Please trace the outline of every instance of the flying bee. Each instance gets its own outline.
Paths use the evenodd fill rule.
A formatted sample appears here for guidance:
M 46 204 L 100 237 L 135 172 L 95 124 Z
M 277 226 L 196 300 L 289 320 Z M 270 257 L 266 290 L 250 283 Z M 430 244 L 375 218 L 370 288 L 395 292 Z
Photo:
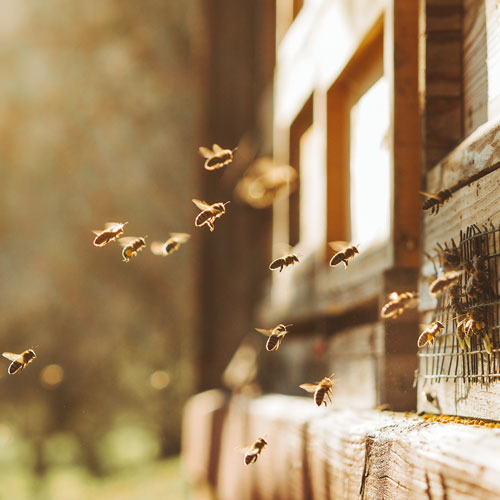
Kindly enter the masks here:
M 203 201 L 201 201 L 193 198 L 193 202 L 201 211 L 197 216 L 195 220 L 195 226 L 200 227 L 205 224 L 208 226 L 211 232 L 215 230 L 214 225 L 215 220 L 219 218 L 227 212 L 225 207 L 230 201 L 224 202 L 218 202 L 211 205 Z
M 255 328 L 256 331 L 269 337 L 266 343 L 266 350 L 269 351 L 277 350 L 284 338 L 288 333 L 287 327 L 294 326 L 291 324 L 287 325 L 279 324 L 271 329 L 265 329 Z
M 417 346 L 420 348 L 426 345 L 433 346 L 435 338 L 440 334 L 444 326 L 440 321 L 435 321 L 425 329 L 420 335 L 417 341 Z
M 313 384 L 305 383 L 307 384 L 301 384 L 299 387 L 307 391 L 307 392 L 314 393 L 314 400 L 317 406 L 321 406 L 323 402 L 327 406 L 326 397 L 332 404 L 331 394 L 334 381 L 333 379 L 334 375 L 333 373 L 330 377 L 325 377 L 320 381 Z
M 262 451 L 266 445 L 268 445 L 267 441 L 263 438 L 260 437 L 251 445 L 244 449 L 245 454 L 244 459 L 244 464 L 248 465 L 255 462 Z
M 403 313 L 406 308 L 416 307 L 419 297 L 418 292 L 404 292 L 399 294 L 396 292 L 392 292 L 389 296 L 389 301 L 382 307 L 381 312 L 381 318 L 396 318 Z
M 206 160 L 204 164 L 204 169 L 211 171 L 220 169 L 225 167 L 229 165 L 233 160 L 233 154 L 239 148 L 229 149 L 224 149 L 214 143 L 211 150 L 205 147 L 199 147 L 199 152 Z
M 151 243 L 150 248 L 154 255 L 165 256 L 172 254 L 180 248 L 181 244 L 185 243 L 190 237 L 190 235 L 186 233 L 170 233 L 170 237 L 166 242 L 161 242 L 155 241 Z
M 105 229 L 101 230 L 95 230 L 91 231 L 96 235 L 93 244 L 98 247 L 102 247 L 115 240 L 119 238 L 124 231 L 124 227 L 128 222 L 123 223 L 109 222 L 105 224 Z
M 283 267 L 287 267 L 294 264 L 299 262 L 299 259 L 297 255 L 293 254 L 289 254 L 284 256 L 277 259 L 273 260 L 269 266 L 270 271 L 271 270 L 275 270 L 279 269 L 280 273 L 283 269 Z
M 449 189 L 444 189 L 434 194 L 432 193 L 422 192 L 420 193 L 427 197 L 422 206 L 422 210 L 431 210 L 431 215 L 437 215 L 441 206 L 449 199 L 452 197 L 452 193 Z
M 343 262 L 346 269 L 348 266 L 348 260 L 354 258 L 356 254 L 360 254 L 357 247 L 360 245 L 349 245 L 349 243 L 341 241 L 334 241 L 328 243 L 331 248 L 336 252 L 332 257 L 329 265 L 332 267 L 337 265 Z
M 21 372 L 24 368 L 36 358 L 36 354 L 32 348 L 30 348 L 19 354 L 8 352 L 4 352 L 2 355 L 11 361 L 11 363 L 8 368 L 8 374 L 10 375 Z
M 136 256 L 138 252 L 142 250 L 146 245 L 145 239 L 148 236 L 142 237 L 136 237 L 133 236 L 129 237 L 121 238 L 117 241 L 123 248 L 122 252 L 123 262 L 129 262 L 132 257 Z
M 448 271 L 441 277 L 433 281 L 429 287 L 429 291 L 432 295 L 437 296 L 446 289 L 457 283 L 464 271 Z

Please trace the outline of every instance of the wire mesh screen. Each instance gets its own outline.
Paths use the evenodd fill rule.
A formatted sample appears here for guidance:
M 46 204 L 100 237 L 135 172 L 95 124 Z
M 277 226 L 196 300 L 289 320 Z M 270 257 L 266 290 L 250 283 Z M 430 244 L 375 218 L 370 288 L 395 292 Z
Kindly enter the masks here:
M 432 346 L 423 347 L 418 354 L 420 358 L 418 377 L 425 386 L 426 381 L 438 382 L 458 379 L 466 382 L 486 384 L 500 378 L 499 354 L 500 350 L 498 277 L 498 268 L 500 253 L 500 228 L 473 225 L 461 232 L 458 245 L 453 241 L 437 246 L 437 253 L 433 258 L 434 262 L 439 262 L 440 270 L 436 269 L 437 274 L 453 271 L 462 271 L 458 281 L 440 294 L 433 316 L 434 321 L 440 321 L 445 327 Z

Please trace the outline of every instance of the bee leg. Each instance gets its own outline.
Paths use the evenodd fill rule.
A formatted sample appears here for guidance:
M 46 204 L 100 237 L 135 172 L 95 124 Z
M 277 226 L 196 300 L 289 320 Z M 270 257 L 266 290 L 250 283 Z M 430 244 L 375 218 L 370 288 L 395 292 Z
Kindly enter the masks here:
M 343 262 L 345 266 L 346 269 L 348 266 L 348 260 L 346 259 L 344 259 Z

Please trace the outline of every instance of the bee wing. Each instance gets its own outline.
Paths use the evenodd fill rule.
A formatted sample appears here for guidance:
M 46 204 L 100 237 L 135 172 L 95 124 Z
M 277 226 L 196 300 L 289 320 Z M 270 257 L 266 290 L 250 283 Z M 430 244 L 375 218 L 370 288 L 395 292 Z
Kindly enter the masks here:
M 264 335 L 269 336 L 272 334 L 272 330 L 270 329 L 265 329 L 255 328 L 256 331 Z
M 440 200 L 436 193 L 427 193 L 429 192 L 420 191 L 420 195 L 421 194 L 429 198 L 434 198 L 432 199 Z
M 2 356 L 10 360 L 11 361 L 16 361 L 20 356 L 21 355 L 9 352 L 4 352 L 3 351 Z
M 92 230 L 92 233 L 96 235 L 98 235 L 102 232 L 104 231 L 102 230 L 101 230 L 96 229 Z
M 178 242 L 183 243 L 187 241 L 188 241 L 191 236 L 190 234 L 184 233 L 170 233 L 171 238 Z
M 334 251 L 338 252 L 344 249 L 349 246 L 350 243 L 345 241 L 331 241 L 333 242 L 328 242 L 328 244 Z
M 127 237 L 119 238 L 117 241 L 120 245 L 124 247 L 128 245 L 134 241 L 138 239 L 139 238 L 134 236 L 131 236 Z
M 193 203 L 201 210 L 203 211 L 208 209 L 212 206 L 211 205 L 204 201 L 199 200 L 195 199 L 192 199 Z
M 201 146 L 198 150 L 201 155 L 203 157 L 208 159 L 214 156 L 214 152 L 209 149 L 205 147 Z
M 123 226 L 127 224 L 128 222 L 123 223 L 115 222 L 106 222 L 105 224 L 105 228 L 107 229 L 113 226 Z
M 299 385 L 299 387 L 307 391 L 308 392 L 313 393 L 316 391 L 317 387 L 317 385 L 315 384 L 306 383 L 304 384 Z
M 420 335 L 418 338 L 417 342 L 417 346 L 420 348 L 425 346 L 426 345 L 428 341 L 427 337 L 428 333 L 425 329 Z
M 217 144 L 213 144 L 212 148 L 214 153 L 218 153 L 224 149 Z
M 161 256 L 165 255 L 164 249 L 165 243 L 166 242 L 161 242 L 155 241 L 150 244 L 150 249 L 153 254 Z

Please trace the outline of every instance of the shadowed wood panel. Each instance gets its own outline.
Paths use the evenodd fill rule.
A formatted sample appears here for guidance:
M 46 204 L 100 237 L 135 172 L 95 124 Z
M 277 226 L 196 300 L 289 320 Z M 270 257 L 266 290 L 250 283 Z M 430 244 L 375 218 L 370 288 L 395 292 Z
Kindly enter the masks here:
M 476 0 L 463 0 L 463 29 L 462 33 L 463 41 L 463 80 L 464 134 L 465 138 L 480 125 L 488 120 L 488 84 L 486 20 L 485 9 L 485 2 Z
M 462 0 L 420 0 L 420 36 L 419 88 L 422 118 L 422 165 L 428 170 L 439 161 L 454 147 L 459 143 L 463 136 L 462 115 Z

